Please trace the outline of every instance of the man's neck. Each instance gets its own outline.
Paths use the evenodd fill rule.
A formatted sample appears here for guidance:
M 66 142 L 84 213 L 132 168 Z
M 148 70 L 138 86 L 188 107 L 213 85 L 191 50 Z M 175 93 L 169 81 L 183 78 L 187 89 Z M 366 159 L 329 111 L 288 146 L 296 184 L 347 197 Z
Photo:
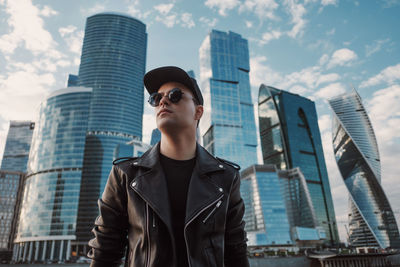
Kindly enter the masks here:
M 196 139 L 195 135 L 188 135 L 190 136 L 184 135 L 173 136 L 162 134 L 160 145 L 160 153 L 165 156 L 177 160 L 186 160 L 194 158 L 196 154 Z

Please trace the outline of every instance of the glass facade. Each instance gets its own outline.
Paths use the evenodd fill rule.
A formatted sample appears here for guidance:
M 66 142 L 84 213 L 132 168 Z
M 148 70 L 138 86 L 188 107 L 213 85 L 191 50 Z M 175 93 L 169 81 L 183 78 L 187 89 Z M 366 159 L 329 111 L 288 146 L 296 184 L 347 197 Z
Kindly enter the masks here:
M 30 121 L 10 121 L 10 126 L 7 137 L 1 166 L 0 170 L 4 170 L 20 172 L 26 172 L 26 168 L 31 144 L 33 131 L 35 127 L 35 123 Z
M 398 227 L 392 210 L 380 183 L 381 179 L 381 173 L 380 160 L 377 142 L 371 123 L 358 93 L 354 90 L 351 94 L 343 94 L 328 101 L 333 111 L 333 144 L 336 161 L 346 186 L 350 194 L 349 235 L 350 243 L 354 246 L 363 246 L 386 248 L 400 248 L 400 241 Z
M 11 260 L 12 246 L 18 220 L 18 218 L 22 188 L 24 173 L 18 172 L 8 171 L 4 171 L 0 170 L 0 258 L 8 261 Z
M 152 132 L 150 145 L 153 146 L 161 140 L 161 133 L 158 128 L 154 128 Z
M 321 138 L 318 124 L 318 120 L 314 102 L 304 97 L 261 84 L 259 91 L 258 105 L 259 115 L 259 125 L 262 153 L 264 164 L 274 164 L 280 169 L 285 170 L 299 167 L 304 176 L 314 209 L 318 224 L 323 228 L 327 236 L 327 241 L 332 245 L 339 242 L 337 227 L 328 177 L 323 152 Z
M 69 260 L 71 252 L 71 242 L 76 239 L 76 228 L 82 169 L 86 133 L 91 95 L 91 89 L 82 87 L 69 87 L 54 92 L 41 104 L 39 117 L 34 134 L 28 162 L 28 172 L 25 180 L 20 217 L 17 234 L 15 240 L 13 260 L 17 262 L 22 261 Z
M 127 15 L 116 13 L 100 13 L 87 18 L 79 73 L 79 85 L 93 88 L 89 113 L 88 130 L 86 134 L 86 138 L 77 228 L 77 240 L 84 246 L 92 236 L 91 229 L 98 214 L 97 201 L 104 189 L 112 164 L 115 149 L 118 144 L 122 145 L 136 138 L 141 140 L 142 134 L 143 101 L 144 95 L 143 78 L 145 71 L 147 37 L 145 24 Z
M 257 163 L 257 140 L 256 131 L 249 79 L 249 56 L 247 40 L 242 38 L 240 35 L 232 32 L 224 32 L 213 30 L 204 40 L 199 50 L 200 60 L 200 87 L 202 90 L 204 101 L 204 113 L 200 123 L 200 132 L 203 139 L 203 145 L 211 154 L 234 162 L 245 168 L 253 164 Z
M 313 241 L 306 244 L 309 246 L 320 244 L 322 239 L 326 239 L 325 232 L 318 227 L 317 221 L 309 192 L 304 177 L 299 168 L 286 170 L 279 170 L 273 165 L 252 165 L 241 172 L 241 192 L 245 205 L 245 212 L 244 219 L 246 223 L 245 228 L 247 232 L 248 242 L 248 246 L 304 246 L 306 241 Z

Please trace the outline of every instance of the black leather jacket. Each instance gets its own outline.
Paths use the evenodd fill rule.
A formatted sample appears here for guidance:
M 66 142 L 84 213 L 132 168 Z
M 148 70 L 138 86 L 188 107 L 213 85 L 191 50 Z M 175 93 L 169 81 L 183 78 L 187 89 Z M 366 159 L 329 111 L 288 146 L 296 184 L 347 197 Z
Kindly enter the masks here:
M 125 161 L 113 166 L 102 197 L 99 201 L 100 216 L 96 219 L 93 231 L 95 238 L 88 242 L 92 248 L 87 255 L 92 259 L 91 266 L 119 266 L 127 244 L 125 266 L 134 267 L 171 267 L 176 266 L 176 250 L 172 233 L 171 219 L 167 187 L 163 172 L 159 160 L 159 143 L 139 158 Z M 196 162 L 189 186 L 188 193 L 184 234 L 187 250 L 189 267 L 224 266 L 228 267 L 232 266 L 249 267 L 246 253 L 246 237 L 243 218 L 244 210 L 244 204 L 240 194 L 240 178 L 237 170 L 229 164 L 212 156 L 201 146 L 197 144 L 196 157 Z

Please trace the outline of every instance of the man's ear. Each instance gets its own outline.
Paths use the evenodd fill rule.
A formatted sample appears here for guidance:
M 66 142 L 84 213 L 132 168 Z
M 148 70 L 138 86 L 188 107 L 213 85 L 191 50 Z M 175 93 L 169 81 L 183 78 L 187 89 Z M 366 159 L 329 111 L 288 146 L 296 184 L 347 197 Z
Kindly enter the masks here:
M 200 120 L 201 116 L 202 118 L 203 113 L 204 109 L 203 111 L 203 106 L 201 105 L 197 105 L 196 107 L 195 118 L 196 120 Z

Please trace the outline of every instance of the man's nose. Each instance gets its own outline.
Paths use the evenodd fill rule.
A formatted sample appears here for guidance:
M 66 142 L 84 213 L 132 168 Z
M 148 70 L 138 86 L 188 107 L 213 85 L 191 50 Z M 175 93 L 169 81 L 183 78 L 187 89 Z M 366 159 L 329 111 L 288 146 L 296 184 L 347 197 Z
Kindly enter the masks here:
M 168 105 L 170 104 L 168 96 L 168 94 L 164 94 L 161 98 L 159 103 L 160 107 L 162 105 Z

